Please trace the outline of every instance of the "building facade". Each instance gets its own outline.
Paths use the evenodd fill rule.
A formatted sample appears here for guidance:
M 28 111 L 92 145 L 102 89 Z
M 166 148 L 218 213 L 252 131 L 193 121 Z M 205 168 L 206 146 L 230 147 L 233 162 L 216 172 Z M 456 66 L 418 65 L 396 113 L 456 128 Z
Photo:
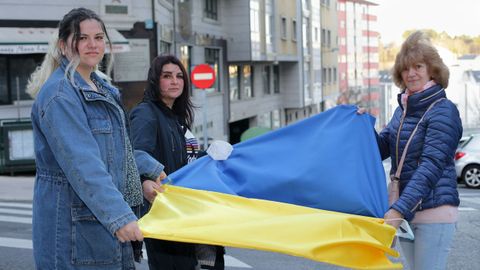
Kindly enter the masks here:
M 222 139 L 235 143 L 239 141 L 242 133 L 249 128 L 258 126 L 275 129 L 310 116 L 341 103 L 354 103 L 368 108 L 372 114 L 379 116 L 378 45 L 374 11 L 375 4 L 364 0 L 186 0 L 89 0 L 81 2 L 81 6 L 91 9 L 99 14 L 105 22 L 114 45 L 114 66 L 112 76 L 113 82 L 121 89 L 123 101 L 128 111 L 143 98 L 147 73 L 151 60 L 157 55 L 165 53 L 173 54 L 180 58 L 189 72 L 198 64 L 207 63 L 214 68 L 217 80 L 211 88 L 206 90 L 192 89 L 192 98 L 197 107 L 193 131 L 202 140 Z M 29 118 L 32 99 L 24 92 L 29 76 L 42 60 L 50 38 L 62 16 L 71 9 L 80 5 L 74 0 L 23 1 L 0 0 L 0 68 L 6 70 L 0 77 L 0 119 Z
M 197 107 L 193 131 L 199 138 L 220 139 L 236 143 L 244 131 L 250 127 L 259 126 L 275 129 L 320 112 L 327 96 L 334 96 L 336 76 L 335 57 L 336 40 L 335 17 L 331 15 L 336 8 L 335 1 L 317 0 L 195 0 L 154 0 L 150 1 L 116 0 L 86 0 L 81 5 L 98 13 L 105 22 L 114 45 L 115 62 L 112 77 L 115 84 L 121 89 L 123 101 L 128 111 L 142 99 L 148 67 L 154 56 L 164 53 L 174 54 L 180 58 L 189 72 L 198 64 L 207 63 L 215 69 L 217 79 L 213 88 L 205 90 L 192 89 L 193 100 Z M 0 67 L 7 71 L 0 78 L 0 118 L 28 118 L 33 100 L 24 92 L 29 76 L 41 62 L 51 36 L 62 16 L 71 9 L 80 5 L 74 0 L 50 0 L 41 2 L 30 0 L 15 1 L 0 0 Z
M 375 14 L 375 8 L 377 4 L 363 0 L 338 0 L 338 13 L 339 59 L 339 86 L 341 94 L 337 103 L 348 103 L 357 104 L 368 109 L 371 114 L 378 118 L 380 112 L 380 91 L 378 75 L 379 60 L 378 49 L 378 34 L 376 26 L 377 18 Z
M 339 48 L 338 39 L 338 23 L 337 0 L 321 0 L 321 42 L 322 62 L 321 66 L 322 90 L 322 108 L 323 110 L 331 108 L 337 105 L 337 101 L 340 94 L 339 90 L 338 69 L 338 54 Z

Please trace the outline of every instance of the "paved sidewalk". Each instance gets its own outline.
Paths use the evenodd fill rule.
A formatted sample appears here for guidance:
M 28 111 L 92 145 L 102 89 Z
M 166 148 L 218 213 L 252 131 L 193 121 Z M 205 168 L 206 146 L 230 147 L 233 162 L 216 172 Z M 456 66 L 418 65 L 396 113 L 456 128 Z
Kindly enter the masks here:
M 33 200 L 33 193 L 34 177 L 33 175 L 25 176 L 8 176 L 0 175 L 0 200 L 29 201 Z

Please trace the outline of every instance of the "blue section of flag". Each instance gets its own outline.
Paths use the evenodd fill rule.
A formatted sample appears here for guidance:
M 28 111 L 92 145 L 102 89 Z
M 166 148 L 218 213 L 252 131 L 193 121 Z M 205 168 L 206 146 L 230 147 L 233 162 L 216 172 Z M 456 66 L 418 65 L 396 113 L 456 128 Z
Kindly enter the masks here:
M 357 115 L 355 106 L 341 105 L 322 113 L 291 125 L 235 145 L 230 157 L 223 161 L 216 161 L 207 156 L 201 158 L 170 175 L 175 185 L 197 189 L 213 191 L 253 198 L 283 202 L 320 209 L 382 218 L 388 208 L 385 175 L 377 145 L 373 125 L 375 120 L 367 114 Z

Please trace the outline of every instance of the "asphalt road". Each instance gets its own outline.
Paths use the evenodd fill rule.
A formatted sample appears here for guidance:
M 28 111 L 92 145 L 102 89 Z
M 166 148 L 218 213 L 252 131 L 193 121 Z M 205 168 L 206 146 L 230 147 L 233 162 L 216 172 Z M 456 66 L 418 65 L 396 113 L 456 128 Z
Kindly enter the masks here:
M 0 199 L 0 270 L 26 270 L 34 269 L 31 245 L 31 200 L 20 200 Z M 460 218 L 458 224 L 458 229 L 448 263 L 448 270 L 468 270 L 479 269 L 480 261 L 480 190 L 468 189 L 461 185 L 459 189 L 461 196 Z M 255 269 L 295 270 L 319 269 L 330 270 L 342 268 L 324 264 L 305 259 L 275 253 L 252 250 L 228 248 L 226 259 L 227 270 Z M 138 269 L 147 269 L 145 260 L 142 264 L 138 265 Z

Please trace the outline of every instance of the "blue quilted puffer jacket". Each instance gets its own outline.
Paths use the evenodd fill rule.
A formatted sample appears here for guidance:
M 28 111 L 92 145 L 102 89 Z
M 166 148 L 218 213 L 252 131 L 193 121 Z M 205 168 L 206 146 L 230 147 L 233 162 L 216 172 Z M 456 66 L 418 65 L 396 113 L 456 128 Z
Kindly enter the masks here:
M 390 207 L 400 212 L 408 220 L 413 219 L 416 211 L 446 205 L 459 206 L 459 199 L 454 162 L 454 156 L 457 146 L 462 134 L 462 126 L 458 111 L 455 105 L 448 99 L 443 99 L 435 104 L 427 113 L 418 128 L 409 146 L 400 177 L 400 199 Z M 429 106 L 438 99 L 446 98 L 445 90 L 438 84 L 419 93 L 414 94 L 408 97 L 406 108 L 401 105 L 401 93 L 398 97 L 399 104 L 390 122 L 377 137 L 379 148 L 383 159 L 390 157 L 392 162 L 391 175 L 395 174 L 399 160 L 400 160 L 406 144 L 412 132 Z

